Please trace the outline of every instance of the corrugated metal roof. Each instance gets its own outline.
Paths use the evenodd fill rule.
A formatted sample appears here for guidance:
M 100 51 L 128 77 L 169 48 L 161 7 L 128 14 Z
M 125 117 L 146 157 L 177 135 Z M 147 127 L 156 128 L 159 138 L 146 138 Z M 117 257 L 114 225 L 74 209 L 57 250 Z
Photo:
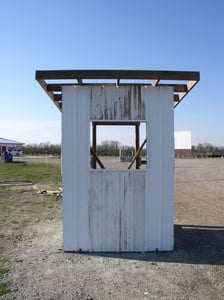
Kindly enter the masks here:
M 25 143 L 22 142 L 11 140 L 0 137 L 0 145 L 22 145 Z

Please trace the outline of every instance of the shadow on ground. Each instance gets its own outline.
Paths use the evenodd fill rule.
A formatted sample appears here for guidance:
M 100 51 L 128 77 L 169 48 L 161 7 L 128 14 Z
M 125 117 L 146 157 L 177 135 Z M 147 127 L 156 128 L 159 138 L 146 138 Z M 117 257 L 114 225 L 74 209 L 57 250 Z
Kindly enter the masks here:
M 181 263 L 192 264 L 224 265 L 224 227 L 212 226 L 179 225 L 174 225 L 175 246 L 174 251 L 170 252 L 124 252 L 120 253 L 112 252 L 114 253 L 104 252 L 84 253 L 80 253 L 80 255 L 88 255 L 106 257 L 126 259 L 134 260 L 147 261 L 154 263 L 159 262 Z

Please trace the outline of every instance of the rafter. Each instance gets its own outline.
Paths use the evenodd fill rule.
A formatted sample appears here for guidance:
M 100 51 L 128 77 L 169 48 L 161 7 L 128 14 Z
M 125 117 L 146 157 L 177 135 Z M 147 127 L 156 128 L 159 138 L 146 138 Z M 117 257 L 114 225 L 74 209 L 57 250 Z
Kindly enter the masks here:
M 174 98 L 174 107 L 176 107 L 196 84 L 197 84 L 200 79 L 200 73 L 193 71 L 166 71 L 144 70 L 45 70 L 47 71 L 38 70 L 36 73 L 36 79 L 44 90 L 60 110 L 61 109 L 62 97 L 62 87 L 68 85 L 73 86 L 94 85 L 115 86 L 117 87 L 131 85 L 143 85 L 155 87 L 167 86 L 173 88 Z M 131 83 L 121 83 L 120 80 L 131 80 Z M 115 82 L 105 83 L 107 79 L 114 81 Z M 85 80 L 90 80 L 90 82 L 85 83 Z M 95 81 L 91 84 L 91 80 Z M 50 83 L 50 81 L 54 81 L 54 83 Z M 184 81 L 186 82 L 185 84 L 181 83 Z M 144 82 L 149 80 L 149 83 Z M 170 82 L 172 83 L 166 83 L 166 81 Z

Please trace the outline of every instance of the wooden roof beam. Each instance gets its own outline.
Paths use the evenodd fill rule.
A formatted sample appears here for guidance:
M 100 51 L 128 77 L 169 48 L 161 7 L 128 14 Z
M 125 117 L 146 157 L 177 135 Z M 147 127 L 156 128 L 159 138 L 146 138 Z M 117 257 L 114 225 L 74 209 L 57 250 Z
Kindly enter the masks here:
M 58 102 L 62 102 L 62 94 L 54 94 L 54 101 Z
M 176 93 L 183 92 L 187 92 L 188 90 L 187 85 L 183 84 L 178 85 L 178 84 L 174 85 L 170 85 L 173 86 L 175 94 Z
M 61 111 L 62 103 L 62 99 L 61 95 L 62 91 L 62 87 L 65 85 L 83 85 L 83 79 L 99 79 L 98 83 L 90 83 L 90 85 L 98 85 L 103 84 L 99 80 L 107 79 L 115 79 L 117 83 L 113 84 L 105 84 L 107 85 L 118 86 L 124 84 L 120 84 L 120 80 L 149 80 L 153 83 L 147 85 L 152 86 L 169 86 L 173 88 L 174 96 L 174 108 L 178 105 L 193 87 L 197 84 L 200 79 L 200 72 L 178 71 L 157 71 L 135 70 L 67 70 L 65 71 L 61 70 L 55 71 L 36 71 L 36 79 L 44 90 L 55 104 Z M 160 80 L 177 81 L 187 81 L 187 84 L 179 84 L 175 83 L 165 84 L 159 84 Z M 67 80 L 67 83 L 63 82 L 56 84 L 52 84 L 45 82 L 48 80 L 54 80 L 54 82 L 58 80 Z M 144 85 L 146 84 L 136 82 L 129 85 Z M 77 84 L 68 83 L 69 80 L 76 80 Z
M 196 85 L 198 81 L 196 80 L 189 80 L 189 81 L 187 85 L 188 92 Z
M 163 84 L 159 85 L 155 84 L 155 85 L 152 84 L 152 86 L 164 86 L 172 87 L 174 88 L 174 92 L 188 92 L 189 90 L 189 89 L 188 85 L 184 84 Z M 68 84 L 64 83 L 66 84 L 60 83 L 62 84 L 46 84 L 46 88 L 48 92 L 61 92 L 62 90 L 62 86 L 72 86 L 75 84 Z M 120 85 L 120 81 L 118 79 L 116 85 L 117 86 L 119 86 Z M 112 83 L 108 84 L 104 84 L 106 85 L 115 86 L 115 84 L 111 84 Z M 96 85 L 94 84 L 83 84 L 86 85 Z M 121 85 L 125 85 L 126 84 L 121 84 Z M 142 85 L 146 85 L 144 84 L 139 84 Z M 193 88 L 193 87 L 194 86 L 190 87 Z M 195 81 L 194 83 L 196 84 Z
M 156 79 L 152 81 L 152 85 L 153 87 L 158 86 L 160 80 L 158 79 Z
M 190 80 L 187 84 L 187 90 L 184 92 L 180 92 L 179 95 L 179 102 L 183 100 L 184 98 L 197 83 L 199 81 L 194 80 Z
M 46 82 L 43 80 L 39 80 L 38 79 L 39 83 L 43 89 L 51 99 L 54 103 L 54 97 L 53 93 L 48 91 Z
M 62 108 L 62 94 L 53 94 L 54 100 L 53 101 L 54 103 L 61 112 Z
M 174 103 L 179 103 L 180 102 L 179 95 L 178 94 L 174 94 Z
M 82 85 L 83 83 L 82 79 L 78 78 L 77 79 L 78 85 Z
M 48 80 L 85 79 L 124 79 L 129 80 L 127 79 L 145 80 L 149 79 L 150 80 L 181 80 L 198 81 L 200 80 L 200 76 L 199 72 L 189 71 L 161 71 L 149 70 L 151 71 L 145 70 L 45 70 L 47 71 L 38 70 L 36 73 L 36 78 L 38 81 L 42 79 Z
M 62 84 L 48 84 L 46 85 L 47 87 L 47 91 L 50 92 L 59 92 L 60 91 L 61 93 L 62 89 Z
M 117 120 L 111 121 L 106 120 L 104 121 L 92 121 L 93 124 L 99 126 L 97 125 L 110 126 L 112 125 L 113 126 L 117 125 L 120 126 L 133 126 L 140 125 L 140 122 L 134 121 L 115 121 Z

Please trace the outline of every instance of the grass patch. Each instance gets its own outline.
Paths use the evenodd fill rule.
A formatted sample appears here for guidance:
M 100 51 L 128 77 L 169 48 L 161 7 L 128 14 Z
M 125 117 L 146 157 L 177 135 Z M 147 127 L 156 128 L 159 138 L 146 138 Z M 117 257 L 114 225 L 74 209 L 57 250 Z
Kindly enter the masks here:
M 23 164 L 17 164 L 11 163 L 13 164 L 0 164 L 0 180 L 25 181 L 23 180 L 31 181 L 35 183 L 46 184 L 53 184 L 57 185 L 61 183 L 61 169 L 60 165 L 54 164 L 35 163 Z
M 37 193 L 37 186 L 32 186 L 24 190 L 24 187 L 11 185 L 9 186 L 0 186 L 0 226 L 1 230 L 0 237 L 0 258 L 0 297 L 10 292 L 9 283 L 5 281 L 5 277 L 9 270 L 7 269 L 8 265 L 7 260 L 12 251 L 20 241 L 24 232 L 24 230 L 27 226 L 38 223 L 43 220 L 51 220 L 61 207 L 61 197 L 57 198 L 49 196 L 45 196 Z M 61 186 L 61 169 L 60 165 L 54 164 L 34 163 L 22 164 L 24 163 L 0 164 L 0 181 L 30 181 L 46 188 L 51 187 L 50 189 Z
M 8 273 L 9 269 L 7 268 L 0 268 L 0 277 L 1 277 L 7 273 Z
M 0 282 L 0 296 L 2 296 L 10 292 L 10 290 L 8 286 L 8 282 Z
M 11 224 L 19 224 L 19 221 L 15 220 L 10 221 Z
M 6 281 L 2 282 L 1 280 L 0 285 L 0 296 L 2 296 L 10 292 L 9 287 L 9 286 L 8 282 L 4 282 Z M 4 275 L 8 273 L 9 269 L 7 268 L 0 268 L 0 279 L 2 279 Z
M 1 268 L 4 263 L 8 262 L 8 259 L 5 257 L 0 257 L 0 266 Z

